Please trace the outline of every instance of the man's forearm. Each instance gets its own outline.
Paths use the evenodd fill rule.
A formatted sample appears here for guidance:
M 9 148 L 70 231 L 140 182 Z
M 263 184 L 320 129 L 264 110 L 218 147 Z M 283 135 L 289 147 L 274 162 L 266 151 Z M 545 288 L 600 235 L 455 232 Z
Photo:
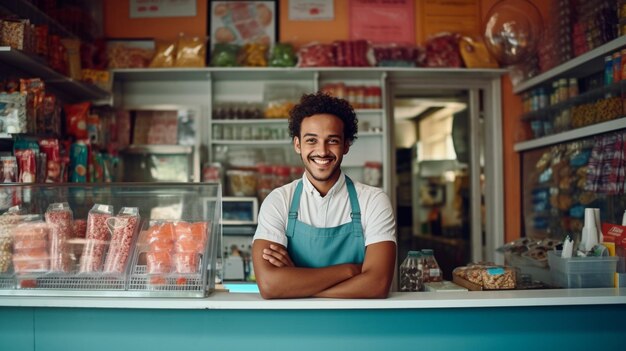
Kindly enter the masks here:
M 276 298 L 288 298 L 311 297 L 327 289 L 351 278 L 357 275 L 360 270 L 360 266 L 353 264 L 342 264 L 321 268 L 277 267 L 266 267 L 261 276 L 257 276 L 257 280 L 262 296 L 269 299 Z
M 369 272 L 365 272 L 343 281 L 325 290 L 315 294 L 315 297 L 336 298 L 387 298 L 389 291 L 390 281 L 380 277 L 375 277 L 373 273 Z

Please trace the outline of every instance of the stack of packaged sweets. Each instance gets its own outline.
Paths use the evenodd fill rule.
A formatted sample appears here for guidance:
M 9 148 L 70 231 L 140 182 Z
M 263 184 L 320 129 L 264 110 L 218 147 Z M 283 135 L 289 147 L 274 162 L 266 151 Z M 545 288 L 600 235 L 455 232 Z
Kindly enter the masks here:
M 80 260 L 79 273 L 95 273 L 103 271 L 104 257 L 111 235 L 107 223 L 113 217 L 113 206 L 101 204 L 95 204 L 89 212 L 86 225 L 85 241 Z
M 134 207 L 123 207 L 117 215 L 107 220 L 107 224 L 112 233 L 111 240 L 104 265 L 103 272 L 108 273 L 121 274 L 125 273 L 128 261 L 133 244 L 135 233 L 137 231 L 140 219 L 138 208 Z

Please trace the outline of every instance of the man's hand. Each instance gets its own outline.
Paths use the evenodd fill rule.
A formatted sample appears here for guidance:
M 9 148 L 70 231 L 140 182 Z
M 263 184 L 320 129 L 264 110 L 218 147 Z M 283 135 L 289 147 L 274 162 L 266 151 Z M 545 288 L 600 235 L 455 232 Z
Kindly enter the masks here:
M 280 246 L 274 244 L 270 244 L 268 248 L 263 249 L 263 253 L 262 258 L 277 267 L 293 267 L 295 266 L 292 261 L 286 249 Z

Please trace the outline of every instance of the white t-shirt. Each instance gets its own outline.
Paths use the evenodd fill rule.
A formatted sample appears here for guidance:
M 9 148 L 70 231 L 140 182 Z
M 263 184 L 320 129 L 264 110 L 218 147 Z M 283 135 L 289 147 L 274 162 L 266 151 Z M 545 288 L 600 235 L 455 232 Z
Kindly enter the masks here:
M 323 198 L 308 179 L 305 173 L 302 179 L 303 186 L 297 220 L 318 228 L 334 227 L 351 222 L 351 207 L 345 178 L 343 172 L 336 183 Z M 353 181 L 357 195 L 361 213 L 361 222 L 364 234 L 365 246 L 379 242 L 386 241 L 396 242 L 395 231 L 395 219 L 389 198 L 381 189 Z M 258 224 L 253 240 L 262 239 L 281 244 L 287 247 L 287 239 L 286 232 L 289 208 L 299 179 L 272 191 L 263 201 L 258 218 Z

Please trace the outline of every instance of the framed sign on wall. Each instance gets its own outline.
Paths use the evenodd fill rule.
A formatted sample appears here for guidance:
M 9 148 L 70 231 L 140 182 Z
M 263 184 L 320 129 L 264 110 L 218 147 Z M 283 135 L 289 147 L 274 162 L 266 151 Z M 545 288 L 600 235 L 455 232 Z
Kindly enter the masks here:
M 212 50 L 216 44 L 232 44 L 243 45 L 249 43 L 256 43 L 265 44 L 271 47 L 278 39 L 278 6 L 276 1 L 218 1 L 210 0 L 209 5 L 208 26 Z

